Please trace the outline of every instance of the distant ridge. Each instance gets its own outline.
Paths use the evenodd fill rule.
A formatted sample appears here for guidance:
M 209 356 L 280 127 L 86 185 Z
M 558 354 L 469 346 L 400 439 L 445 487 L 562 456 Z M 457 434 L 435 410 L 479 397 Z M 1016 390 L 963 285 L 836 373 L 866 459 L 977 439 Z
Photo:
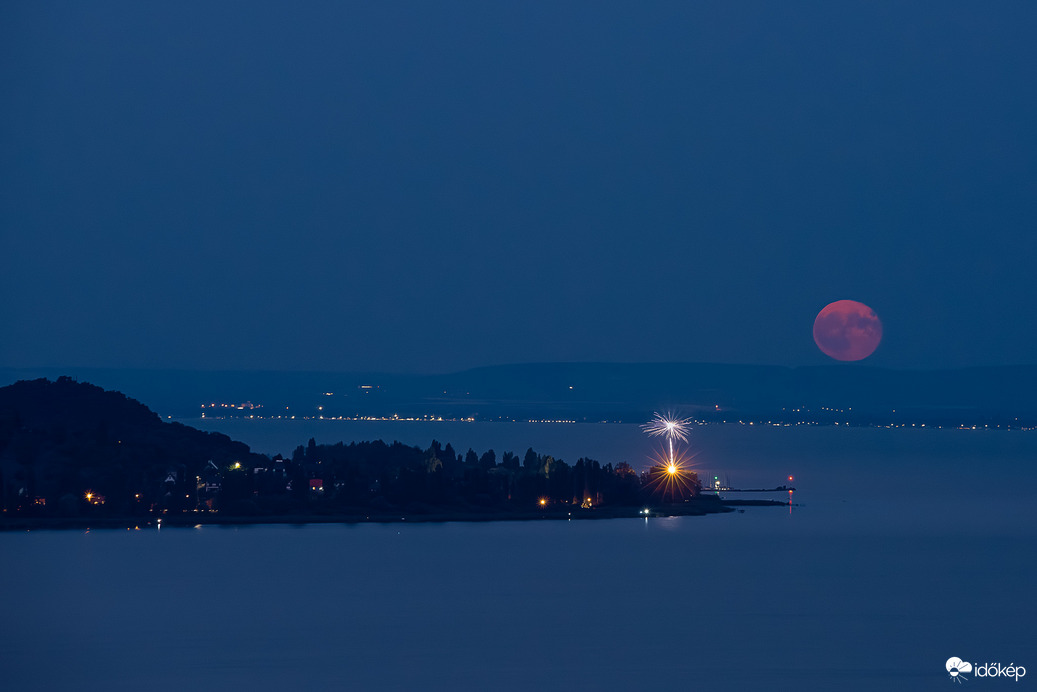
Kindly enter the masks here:
M 813 411 L 836 409 L 873 417 L 907 412 L 916 418 L 1037 419 L 1037 365 L 962 368 L 951 370 L 893 370 L 854 364 L 800 367 L 689 363 L 533 363 L 482 367 L 444 375 L 410 375 L 312 372 L 59 369 L 26 370 L 0 369 L 0 384 L 28 378 L 67 375 L 122 391 L 137 399 L 149 401 L 162 415 L 197 416 L 206 402 L 251 402 L 264 405 L 264 416 L 281 409 L 299 415 L 422 413 L 483 417 L 555 415 L 591 419 L 618 418 L 639 419 L 654 410 L 669 409 L 765 416 L 801 408 Z

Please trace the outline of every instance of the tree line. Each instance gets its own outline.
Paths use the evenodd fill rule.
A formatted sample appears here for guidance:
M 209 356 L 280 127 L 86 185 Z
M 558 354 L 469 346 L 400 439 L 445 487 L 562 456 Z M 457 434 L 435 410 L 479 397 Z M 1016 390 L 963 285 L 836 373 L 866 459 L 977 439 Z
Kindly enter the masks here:
M 117 393 L 61 377 L 57 382 L 38 380 L 0 388 L 0 501 L 9 516 L 148 516 L 156 513 L 219 512 L 234 515 L 357 514 L 475 512 L 549 510 L 567 507 L 627 507 L 643 503 L 684 499 L 698 491 L 698 479 L 687 473 L 679 496 L 666 496 L 666 470 L 659 465 L 639 475 L 628 463 L 606 464 L 584 457 L 571 464 L 529 448 L 524 453 L 459 450 L 435 440 L 426 448 L 376 441 L 318 445 L 312 438 L 287 457 L 254 454 L 247 446 L 218 433 L 206 433 L 180 424 L 163 422 L 144 405 Z

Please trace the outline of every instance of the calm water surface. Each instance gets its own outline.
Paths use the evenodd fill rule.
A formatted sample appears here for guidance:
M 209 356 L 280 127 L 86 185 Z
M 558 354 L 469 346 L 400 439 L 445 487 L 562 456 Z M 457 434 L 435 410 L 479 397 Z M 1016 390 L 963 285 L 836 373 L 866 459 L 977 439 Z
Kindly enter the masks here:
M 945 659 L 1024 664 L 1034 671 L 1021 681 L 971 679 L 970 686 L 1032 688 L 1037 677 L 1037 600 L 1031 595 L 1037 572 L 1037 514 L 1033 504 L 1037 434 L 1012 432 L 713 426 L 695 429 L 693 449 L 701 469 L 729 474 L 739 485 L 774 484 L 795 473 L 797 508 L 758 508 L 723 516 L 577 522 L 216 527 L 154 531 L 73 531 L 0 534 L 1 673 L 2 689 L 191 689 L 503 690 L 558 689 L 949 689 Z M 524 451 L 527 445 L 573 462 L 579 455 L 643 466 L 651 449 L 635 426 L 466 424 L 205 421 L 262 451 L 286 453 L 312 435 L 320 442 L 382 437 L 425 446 L 434 437 L 459 449 Z

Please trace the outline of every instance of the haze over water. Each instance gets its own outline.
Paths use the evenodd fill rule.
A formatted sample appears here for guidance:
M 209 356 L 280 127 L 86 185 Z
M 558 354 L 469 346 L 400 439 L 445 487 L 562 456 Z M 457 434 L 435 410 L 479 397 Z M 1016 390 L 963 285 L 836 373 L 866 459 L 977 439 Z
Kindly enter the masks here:
M 154 531 L 37 532 L 0 535 L 5 562 L 23 566 L 0 575 L 6 624 L 0 631 L 0 654 L 12 688 L 197 689 L 638 689 L 947 689 L 947 658 L 1037 667 L 1033 660 L 1036 606 L 1030 594 L 1037 561 L 1033 549 L 1037 520 L 1029 493 L 1036 481 L 1037 436 L 1023 432 L 705 426 L 692 430 L 699 468 L 728 473 L 736 486 L 775 486 L 794 473 L 798 507 L 756 508 L 720 516 L 608 521 L 219 527 Z M 295 444 L 384 437 L 426 446 L 433 437 L 456 448 L 523 452 L 526 445 L 573 463 L 578 456 L 637 464 L 652 448 L 636 426 L 573 425 L 206 421 L 262 451 L 290 453 Z

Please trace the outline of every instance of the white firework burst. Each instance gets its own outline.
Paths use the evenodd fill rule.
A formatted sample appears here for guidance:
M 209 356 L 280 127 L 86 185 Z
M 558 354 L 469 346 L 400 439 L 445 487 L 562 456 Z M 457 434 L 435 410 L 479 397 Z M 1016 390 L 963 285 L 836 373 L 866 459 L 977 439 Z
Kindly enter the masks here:
M 676 439 L 684 442 L 688 442 L 689 427 L 693 421 L 689 418 L 678 418 L 671 415 L 663 415 L 655 412 L 653 419 L 640 427 L 650 436 L 657 437 L 665 436 L 671 444 Z

